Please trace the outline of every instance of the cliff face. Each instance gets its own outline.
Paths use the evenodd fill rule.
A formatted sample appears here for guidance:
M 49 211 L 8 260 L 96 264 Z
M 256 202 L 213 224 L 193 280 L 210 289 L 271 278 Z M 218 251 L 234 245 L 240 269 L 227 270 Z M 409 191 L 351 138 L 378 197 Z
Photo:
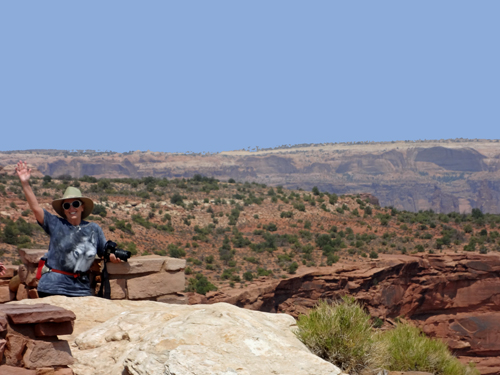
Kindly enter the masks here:
M 68 175 L 75 177 L 90 176 L 110 178 L 127 177 L 139 178 L 146 176 L 173 178 L 187 178 L 200 174 L 224 180 L 231 178 L 241 181 L 252 181 L 291 188 L 299 187 L 309 191 L 315 185 L 322 190 L 339 194 L 370 193 L 378 197 L 381 205 L 412 211 L 432 209 L 437 212 L 469 212 L 476 207 L 490 213 L 500 213 L 500 143 L 496 141 L 463 141 L 459 142 L 429 141 L 417 143 L 402 142 L 358 145 L 318 145 L 252 152 L 244 151 L 202 155 L 188 154 L 173 154 L 154 152 L 137 152 L 124 154 L 110 153 L 72 153 L 64 151 L 32 151 L 0 153 L 0 166 L 10 167 L 20 159 L 27 160 L 44 174 L 53 176 Z
M 297 275 L 281 281 L 257 282 L 244 290 L 226 290 L 207 294 L 208 302 L 228 302 L 246 308 L 269 312 L 282 312 L 297 316 L 308 311 L 320 299 L 336 299 L 345 294 L 353 295 L 364 303 L 372 316 L 381 318 L 389 325 L 400 319 L 408 319 L 421 327 L 426 334 L 445 340 L 453 352 L 465 362 L 472 361 L 476 362 L 482 374 L 500 374 L 500 255 L 454 254 L 443 255 L 405 256 L 381 255 L 381 259 L 366 265 L 337 266 L 329 269 L 321 268 L 313 269 L 301 268 Z

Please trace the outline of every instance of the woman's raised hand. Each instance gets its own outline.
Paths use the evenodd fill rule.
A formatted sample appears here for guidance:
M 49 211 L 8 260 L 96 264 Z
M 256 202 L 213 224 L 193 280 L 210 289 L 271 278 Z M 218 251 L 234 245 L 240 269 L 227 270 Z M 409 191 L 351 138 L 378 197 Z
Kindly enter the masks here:
M 29 181 L 31 174 L 31 169 L 28 169 L 27 164 L 27 163 L 23 161 L 19 161 L 15 169 L 18 176 L 21 182 L 25 182 Z

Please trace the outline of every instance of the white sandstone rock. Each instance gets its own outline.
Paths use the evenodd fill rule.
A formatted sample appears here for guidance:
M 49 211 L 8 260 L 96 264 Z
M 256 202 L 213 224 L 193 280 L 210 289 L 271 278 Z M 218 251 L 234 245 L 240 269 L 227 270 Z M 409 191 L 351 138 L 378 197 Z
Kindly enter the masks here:
M 247 310 L 224 303 L 209 305 L 172 305 L 149 301 L 133 301 L 127 300 L 111 301 L 94 297 L 68 298 L 59 295 L 38 300 L 24 300 L 15 303 L 30 304 L 44 302 L 72 310 L 77 316 L 73 335 L 59 337 L 69 340 L 75 364 L 71 366 L 77 375 L 105 374 L 110 375 L 130 374 L 135 375 L 157 374 L 176 375 L 266 375 L 270 374 L 297 375 L 336 375 L 342 373 L 338 368 L 314 355 L 296 338 L 292 331 L 296 321 L 291 316 L 284 314 L 273 314 Z

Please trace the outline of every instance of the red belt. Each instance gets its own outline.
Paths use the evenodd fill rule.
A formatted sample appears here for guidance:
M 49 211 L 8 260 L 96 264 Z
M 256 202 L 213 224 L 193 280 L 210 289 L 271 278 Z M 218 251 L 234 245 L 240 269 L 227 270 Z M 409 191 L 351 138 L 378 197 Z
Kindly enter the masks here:
M 53 272 L 71 276 L 74 278 L 78 278 L 83 274 L 81 273 L 72 273 L 64 271 L 51 268 L 46 265 L 46 260 L 47 259 L 43 258 L 39 261 L 38 268 L 36 278 L 40 279 L 42 274 L 44 273 L 43 270 L 44 266 L 49 269 L 49 272 Z
M 54 269 L 53 268 L 49 270 L 51 271 L 49 272 L 53 272 L 62 274 L 74 277 L 75 278 L 81 276 L 81 273 L 76 274 L 76 273 L 65 272 L 65 271 Z

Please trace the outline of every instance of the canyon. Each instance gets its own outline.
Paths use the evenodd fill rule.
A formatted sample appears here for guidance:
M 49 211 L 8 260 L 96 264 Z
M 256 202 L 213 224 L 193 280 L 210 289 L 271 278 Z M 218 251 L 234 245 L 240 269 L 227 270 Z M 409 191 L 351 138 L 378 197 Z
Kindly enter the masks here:
M 202 154 L 141 151 L 122 153 L 111 152 L 42 150 L 8 151 L 0 152 L 0 173 L 11 173 L 17 160 L 26 160 L 44 175 L 81 177 L 85 175 L 101 178 L 138 178 L 148 176 L 163 178 L 189 178 L 197 174 L 224 180 L 233 179 L 238 181 L 258 182 L 273 186 L 279 185 L 291 189 L 301 188 L 307 191 L 316 185 L 320 190 L 338 194 L 370 193 L 378 198 L 382 206 L 390 206 L 413 212 L 432 209 L 436 212 L 470 212 L 474 207 L 488 213 L 500 213 L 500 144 L 498 140 L 458 140 L 371 142 L 344 144 L 313 144 L 277 147 L 273 149 L 244 150 Z

